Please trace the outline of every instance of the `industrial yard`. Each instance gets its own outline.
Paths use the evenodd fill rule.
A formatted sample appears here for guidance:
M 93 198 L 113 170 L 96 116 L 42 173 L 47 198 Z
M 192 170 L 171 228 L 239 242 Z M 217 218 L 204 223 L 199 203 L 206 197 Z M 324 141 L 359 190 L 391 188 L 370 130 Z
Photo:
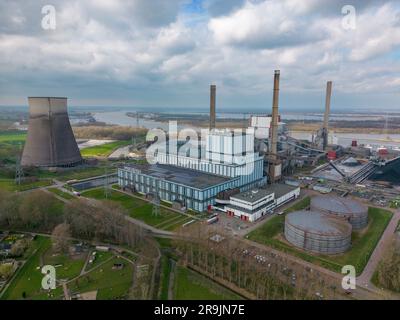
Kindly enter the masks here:
M 287 126 L 279 117 L 280 73 L 278 69 L 274 74 L 272 114 L 250 116 L 240 135 L 227 128 L 221 129 L 217 120 L 216 85 L 210 85 L 210 116 L 207 135 L 193 149 L 182 154 L 176 151 L 185 146 L 185 141 L 167 133 L 167 148 L 160 148 L 154 134 L 146 141 L 144 128 L 127 129 L 132 138 L 115 139 L 112 130 L 119 131 L 118 127 L 76 128 L 69 123 L 66 98 L 29 98 L 31 120 L 27 133 L 5 132 L 0 135 L 0 143 L 14 149 L 14 157 L 4 158 L 0 187 L 6 192 L 16 192 L 21 195 L 42 192 L 59 203 L 58 216 L 68 215 L 69 210 L 78 210 L 81 202 L 85 208 L 105 206 L 119 217 L 115 223 L 121 223 L 120 228 L 128 228 L 126 239 L 119 239 L 121 247 L 129 240 L 129 228 L 138 228 L 133 239 L 147 237 L 156 250 L 144 272 L 152 271 L 139 281 L 147 288 L 146 297 L 165 299 L 198 299 L 203 297 L 211 299 L 255 298 L 290 299 L 347 299 L 349 294 L 356 298 L 381 298 L 382 293 L 373 288 L 372 293 L 365 290 L 372 287 L 371 280 L 380 260 L 379 251 L 385 244 L 395 223 L 399 220 L 397 168 L 400 152 L 394 149 L 361 145 L 354 140 L 351 147 L 343 147 L 328 140 L 330 107 L 333 84 L 327 81 L 324 121 L 310 141 L 295 139 L 288 134 Z M 132 297 L 139 294 L 140 289 L 128 280 L 137 264 L 136 258 L 122 256 L 118 248 L 113 249 L 111 254 L 97 254 L 100 264 L 90 269 L 87 263 L 93 253 L 93 246 L 86 249 L 84 258 L 61 256 L 58 260 L 47 253 L 50 241 L 43 240 L 47 247 L 20 266 L 11 260 L 4 260 L 5 270 L 14 270 L 15 278 L 8 276 L 4 281 L 3 299 L 111 299 Z M 39 288 L 31 287 L 25 268 L 37 268 L 40 261 L 64 267 L 59 273 L 67 283 L 47 295 Z M 214 259 L 227 260 L 234 264 L 248 260 L 244 272 L 252 277 L 251 283 L 241 283 L 239 275 L 227 277 L 225 273 L 200 258 L 208 250 L 216 250 Z M 360 288 L 349 293 L 339 289 L 340 270 L 346 265 L 353 265 L 361 282 Z M 116 283 L 105 282 L 101 269 L 111 273 L 117 270 Z M 165 237 L 173 242 L 157 246 L 153 238 Z M 150 164 L 148 150 L 158 150 L 150 156 L 156 162 Z M 81 233 L 78 241 L 88 241 L 86 233 Z M 188 252 L 197 252 L 198 258 L 189 258 Z M 134 257 L 143 251 L 134 247 Z M 304 284 L 308 281 L 314 284 L 309 288 Z M 75 140 L 73 129 L 81 139 Z M 11 249 L 4 245 L 5 254 Z M 213 286 L 209 293 L 204 287 Z M 182 238 L 191 244 L 185 245 Z

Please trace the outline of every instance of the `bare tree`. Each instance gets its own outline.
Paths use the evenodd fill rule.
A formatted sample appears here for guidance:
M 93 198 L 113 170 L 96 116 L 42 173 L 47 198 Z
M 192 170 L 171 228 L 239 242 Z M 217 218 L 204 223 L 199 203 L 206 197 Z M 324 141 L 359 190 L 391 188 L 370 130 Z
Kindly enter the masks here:
M 70 228 L 69 224 L 65 223 L 64 223 L 57 225 L 54 229 L 51 237 L 54 251 L 60 253 L 66 253 L 68 250 L 70 242 L 71 235 Z

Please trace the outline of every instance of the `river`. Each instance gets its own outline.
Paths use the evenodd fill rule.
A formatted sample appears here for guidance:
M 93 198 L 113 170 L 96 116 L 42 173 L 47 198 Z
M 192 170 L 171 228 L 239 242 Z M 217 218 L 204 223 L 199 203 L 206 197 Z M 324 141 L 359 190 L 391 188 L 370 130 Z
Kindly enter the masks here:
M 390 134 L 388 140 L 388 135 L 384 134 L 346 133 L 335 133 L 330 135 L 329 140 L 330 143 L 334 142 L 343 146 L 350 146 L 353 140 L 357 140 L 359 145 L 363 144 L 368 145 L 368 144 L 375 148 L 383 145 L 389 148 L 400 147 L 400 134 Z M 109 124 L 125 126 L 136 126 L 137 122 L 137 119 L 126 115 L 126 111 L 115 111 L 111 112 L 100 112 L 93 115 L 96 121 L 103 122 Z M 164 130 L 168 130 L 168 122 L 162 122 L 144 118 L 139 118 L 139 126 L 149 129 L 159 128 Z M 299 139 L 304 139 L 311 140 L 311 133 L 307 132 L 294 132 L 296 131 L 288 133 L 293 137 Z M 282 116 L 283 120 L 292 116 Z M 178 126 L 179 130 L 188 126 Z M 197 131 L 201 128 L 195 127 L 191 127 Z M 226 115 L 220 118 L 227 117 L 228 113 Z M 313 117 L 318 117 L 318 115 L 313 115 Z M 302 116 L 298 115 L 296 116 L 300 118 Z

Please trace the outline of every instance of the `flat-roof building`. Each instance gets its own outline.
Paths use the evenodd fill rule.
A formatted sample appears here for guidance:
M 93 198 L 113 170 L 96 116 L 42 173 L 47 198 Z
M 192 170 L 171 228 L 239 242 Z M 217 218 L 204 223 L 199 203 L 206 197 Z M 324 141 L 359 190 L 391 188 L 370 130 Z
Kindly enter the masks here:
M 165 201 L 170 202 L 178 201 L 183 203 L 186 208 L 198 211 L 203 211 L 207 209 L 207 206 L 215 203 L 215 199 L 218 193 L 227 189 L 233 188 L 237 182 L 238 178 L 231 178 L 175 166 L 157 164 L 153 165 L 146 164 L 144 165 L 127 165 L 118 169 L 118 178 L 120 187 L 126 187 L 143 194 L 154 194 L 158 191 L 159 198 Z
M 179 201 L 187 208 L 197 211 L 205 211 L 208 206 L 216 203 L 217 194 L 230 189 L 238 189 L 243 192 L 252 188 L 258 188 L 266 183 L 263 168 L 263 157 L 254 152 L 254 145 L 250 135 L 232 132 L 228 130 L 213 130 L 207 135 L 205 145 L 197 145 L 195 140 L 193 144 L 193 149 L 184 151 L 174 149 L 179 147 L 177 141 L 171 140 L 165 145 L 160 144 L 160 149 L 155 144 L 154 160 L 157 164 L 149 165 L 129 165 L 119 168 L 118 173 L 119 185 L 144 194 L 154 194 L 158 191 L 159 199 L 170 202 Z
M 230 204 L 225 207 L 227 214 L 230 216 L 238 217 L 242 220 L 253 222 L 265 215 L 272 212 L 273 210 L 286 203 L 299 197 L 300 193 L 300 187 L 295 187 L 284 184 L 276 184 L 260 189 L 255 189 L 230 196 Z

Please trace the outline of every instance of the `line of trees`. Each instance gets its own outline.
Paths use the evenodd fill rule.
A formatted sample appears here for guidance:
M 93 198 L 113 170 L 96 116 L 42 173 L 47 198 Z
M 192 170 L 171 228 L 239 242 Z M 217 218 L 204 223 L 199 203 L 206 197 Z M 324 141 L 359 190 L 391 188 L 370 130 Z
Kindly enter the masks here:
M 125 219 L 126 211 L 120 204 L 110 201 L 102 201 L 100 207 L 99 202 L 90 201 L 83 199 L 72 201 L 65 205 L 64 211 L 65 217 L 65 221 L 71 228 L 72 236 L 87 239 L 94 239 L 98 241 L 111 242 L 119 244 L 127 244 L 132 247 L 139 245 L 144 240 L 145 234 L 142 228 L 129 222 Z
M 0 189 L 0 226 L 5 229 L 16 229 L 43 232 L 50 231 L 56 225 L 62 222 L 62 204 L 52 195 L 38 190 L 23 194 L 19 194 L 11 193 Z
M 379 285 L 385 288 L 396 292 L 400 292 L 400 240 L 398 235 L 394 235 L 392 239 L 392 243 L 387 250 L 384 255 L 377 269 L 377 281 Z
M 181 236 L 188 240 L 177 240 L 175 244 L 180 256 L 180 262 L 206 274 L 211 278 L 225 282 L 240 291 L 245 290 L 252 298 L 269 300 L 278 299 L 316 299 L 321 297 L 331 299 L 336 297 L 337 279 L 332 279 L 316 271 L 307 270 L 301 265 L 288 260 L 283 257 L 275 255 L 251 246 L 218 230 L 209 229 L 194 225 L 181 232 Z M 217 233 L 224 239 L 218 242 L 210 238 Z
M 81 199 L 74 200 L 66 204 L 62 203 L 51 194 L 38 190 L 23 194 L 14 194 L 0 189 L 0 228 L 7 230 L 19 230 L 33 232 L 53 233 L 54 238 L 60 241 L 64 238 L 69 238 L 65 235 L 69 233 L 73 237 L 89 240 L 94 240 L 104 242 L 111 242 L 117 244 L 126 244 L 132 247 L 138 246 L 144 239 L 146 235 L 141 227 L 129 223 L 125 218 L 126 213 L 125 209 L 115 202 L 108 201 L 98 202 Z M 65 249 L 61 242 L 59 245 L 61 249 Z
M 117 126 L 87 126 L 83 127 L 73 127 L 74 134 L 76 138 L 85 139 L 100 139 L 123 140 L 129 140 L 133 137 L 144 137 L 147 131 L 146 129 L 142 128 L 129 127 Z

